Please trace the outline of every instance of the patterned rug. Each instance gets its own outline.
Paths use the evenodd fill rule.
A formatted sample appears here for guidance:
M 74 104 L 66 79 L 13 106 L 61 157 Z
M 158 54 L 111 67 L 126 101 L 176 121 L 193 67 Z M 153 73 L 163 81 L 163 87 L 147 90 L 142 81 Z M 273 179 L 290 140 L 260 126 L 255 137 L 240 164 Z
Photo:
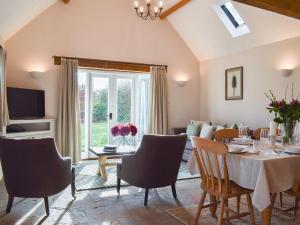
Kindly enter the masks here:
M 172 209 L 167 211 L 169 215 L 170 215 L 179 221 L 183 224 L 187 225 L 194 224 L 194 220 L 196 215 L 198 205 L 194 205 L 188 207 Z M 293 220 L 281 211 L 275 208 L 272 212 L 272 225 L 299 225 L 299 219 Z M 202 210 L 200 218 L 197 225 L 203 224 L 208 225 L 216 225 L 217 219 L 211 216 L 208 208 Z M 234 220 L 230 220 L 230 224 L 237 225 L 245 225 L 249 224 L 249 217 L 245 216 L 240 220 L 236 219 Z M 287 195 L 284 195 L 284 207 L 290 208 L 289 207 L 293 206 L 293 200 L 295 199 Z M 241 212 L 247 212 L 248 210 L 246 202 L 246 198 L 241 198 Z M 261 224 L 261 214 L 254 208 L 256 224 Z M 236 208 L 236 199 L 229 199 L 229 207 L 235 210 Z M 279 208 L 279 204 L 280 203 L 276 202 L 275 207 Z M 216 214 L 218 217 L 219 207 Z
M 107 179 L 106 181 L 101 178 L 97 173 L 98 167 L 98 161 L 96 160 L 89 160 L 87 161 L 83 161 L 78 164 L 76 168 L 76 190 L 79 191 L 97 189 L 115 187 L 117 183 L 116 168 L 116 166 L 111 166 L 106 168 L 107 174 Z M 187 166 L 185 162 L 182 162 L 178 176 L 178 180 L 190 179 L 200 177 L 197 175 L 190 175 Z M 128 184 L 127 183 L 122 181 L 121 185 L 123 186 L 127 186 Z

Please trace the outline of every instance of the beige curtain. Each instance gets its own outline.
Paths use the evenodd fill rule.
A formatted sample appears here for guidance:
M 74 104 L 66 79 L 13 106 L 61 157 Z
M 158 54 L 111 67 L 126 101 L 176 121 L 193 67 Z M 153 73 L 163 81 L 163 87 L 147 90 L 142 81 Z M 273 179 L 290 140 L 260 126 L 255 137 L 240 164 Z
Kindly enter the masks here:
M 9 123 L 9 115 L 7 106 L 6 87 L 6 52 L 4 48 L 0 45 L 0 133 L 3 132 L 5 125 L 6 127 Z
M 167 134 L 168 132 L 168 120 L 167 97 L 167 79 L 166 75 L 167 75 L 166 67 L 164 66 L 152 66 L 151 69 L 151 89 L 150 93 L 151 99 L 150 105 L 149 128 L 149 133 L 154 134 Z
M 78 73 L 78 61 L 71 59 L 62 59 L 61 68 L 61 82 L 60 86 L 59 107 L 59 114 L 57 128 L 57 144 L 63 156 L 68 156 L 72 157 L 73 163 L 77 163 L 80 159 L 80 117 L 79 102 Z

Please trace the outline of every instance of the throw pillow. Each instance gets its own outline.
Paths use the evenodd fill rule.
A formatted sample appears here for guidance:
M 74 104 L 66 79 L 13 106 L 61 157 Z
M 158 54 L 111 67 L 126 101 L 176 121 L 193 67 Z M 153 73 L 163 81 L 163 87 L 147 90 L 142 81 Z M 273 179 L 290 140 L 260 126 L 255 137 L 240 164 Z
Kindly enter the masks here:
M 200 128 L 201 130 L 200 124 L 196 124 L 190 123 L 187 127 L 186 133 L 188 137 L 189 140 L 191 136 L 198 136 L 200 133 Z
M 213 138 L 213 134 L 216 129 L 216 127 L 215 126 L 211 126 L 207 124 L 204 124 L 202 127 L 200 134 L 200 137 L 203 138 L 207 139 L 211 139 Z

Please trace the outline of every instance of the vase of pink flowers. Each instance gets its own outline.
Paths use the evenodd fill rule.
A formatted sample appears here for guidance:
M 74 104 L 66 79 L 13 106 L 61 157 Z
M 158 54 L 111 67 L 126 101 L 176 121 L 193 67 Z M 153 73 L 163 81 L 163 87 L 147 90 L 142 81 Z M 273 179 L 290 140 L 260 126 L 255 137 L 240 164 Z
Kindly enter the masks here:
M 127 124 L 120 124 L 116 125 L 113 127 L 111 129 L 112 136 L 114 137 L 114 142 L 119 145 L 128 146 L 130 146 L 134 144 L 134 138 L 136 135 L 138 131 L 136 126 L 135 125 L 130 123 L 125 123 Z

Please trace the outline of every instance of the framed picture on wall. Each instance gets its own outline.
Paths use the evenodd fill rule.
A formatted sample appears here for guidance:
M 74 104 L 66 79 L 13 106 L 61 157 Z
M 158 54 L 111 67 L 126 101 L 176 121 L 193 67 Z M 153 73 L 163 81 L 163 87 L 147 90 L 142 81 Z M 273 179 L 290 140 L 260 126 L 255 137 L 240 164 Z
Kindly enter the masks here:
M 228 100 L 239 100 L 243 99 L 243 67 L 238 67 L 234 68 L 228 69 L 225 71 L 225 99 Z

